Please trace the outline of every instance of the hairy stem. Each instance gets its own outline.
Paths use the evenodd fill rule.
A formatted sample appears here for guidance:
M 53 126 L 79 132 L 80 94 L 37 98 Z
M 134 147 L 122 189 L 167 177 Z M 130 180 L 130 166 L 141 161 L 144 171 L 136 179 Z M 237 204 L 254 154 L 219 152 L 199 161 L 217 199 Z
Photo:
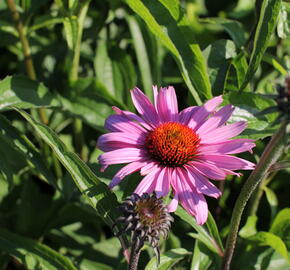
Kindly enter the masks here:
M 137 270 L 138 268 L 138 264 L 141 251 L 141 247 L 143 246 L 143 242 L 142 244 L 135 233 L 134 236 L 132 238 L 132 245 L 131 250 L 129 263 L 128 270 Z
M 221 270 L 229 270 L 236 243 L 241 217 L 247 202 L 253 192 L 259 183 L 265 178 L 270 167 L 278 160 L 282 153 L 286 143 L 286 132 L 287 120 L 284 118 L 279 129 L 273 136 L 271 140 L 265 149 L 255 169 L 251 174 L 242 188 L 241 192 L 238 197 L 234 207 L 232 216 L 231 221 L 229 234 L 227 240 L 226 247 L 222 263 Z

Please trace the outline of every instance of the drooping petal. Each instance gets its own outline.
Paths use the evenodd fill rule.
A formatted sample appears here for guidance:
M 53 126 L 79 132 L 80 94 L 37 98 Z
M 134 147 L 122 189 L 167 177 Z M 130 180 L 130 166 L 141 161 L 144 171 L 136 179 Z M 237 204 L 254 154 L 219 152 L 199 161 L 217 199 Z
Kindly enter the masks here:
M 131 120 L 127 117 L 123 115 L 112 115 L 108 117 L 105 122 L 105 128 L 110 131 L 113 132 L 125 132 L 132 133 L 132 132 L 141 134 L 142 133 L 147 131 L 142 127 L 135 122 Z
M 139 170 L 142 166 L 146 165 L 147 162 L 145 161 L 137 161 L 129 164 L 119 170 L 112 179 L 109 185 L 109 188 L 112 188 L 120 183 L 123 178 L 128 175 L 134 172 Z
M 162 169 L 158 168 L 145 176 L 142 180 L 137 187 L 134 192 L 135 193 L 141 196 L 144 193 L 152 193 L 155 187 L 156 183 L 156 181 L 160 173 L 161 170 Z
M 169 172 L 168 168 L 164 167 L 166 168 L 162 168 L 156 180 L 155 188 L 154 189 L 158 198 L 161 197 L 163 197 L 167 195 L 170 189 L 170 179 Z
M 171 87 L 165 88 L 161 88 L 158 94 L 157 99 L 157 108 L 158 114 L 162 122 L 176 121 L 177 120 L 178 112 L 178 107 L 176 95 L 174 88 L 170 86 Z
M 256 146 L 255 145 L 254 140 L 248 139 L 233 139 L 235 140 L 230 140 L 214 144 L 208 144 L 200 145 L 199 150 L 201 155 L 202 154 L 234 154 L 243 152 L 247 151 L 251 151 L 251 149 Z
M 181 111 L 178 116 L 179 119 L 178 120 L 179 122 L 185 125 L 188 125 L 189 122 L 192 117 L 197 111 L 200 108 L 197 106 L 193 106 L 189 107 Z
M 201 136 L 201 143 L 206 144 L 221 142 L 222 142 L 230 138 L 234 137 L 238 135 L 246 128 L 247 124 L 245 121 L 241 121 L 231 124 L 217 128 Z
M 179 199 L 177 193 L 174 195 L 174 197 L 171 201 L 167 207 L 169 213 L 170 212 L 175 212 L 178 206 L 178 201 Z
M 107 165 L 118 164 L 127 163 L 135 161 L 139 161 L 142 159 L 146 158 L 146 153 L 145 155 L 144 150 L 136 148 L 125 148 L 123 149 L 119 149 L 104 153 L 103 154 L 99 156 L 99 163 L 104 167 L 109 166 Z
M 157 113 L 154 107 L 146 95 L 144 95 L 142 91 L 141 92 L 138 88 L 134 88 L 131 92 L 132 101 L 133 101 L 135 107 L 141 116 L 150 126 L 154 127 L 158 125 L 159 123 L 159 118 Z
M 202 136 L 208 132 L 221 126 L 227 121 L 232 114 L 234 109 L 235 108 L 231 105 L 227 105 L 222 108 L 216 113 L 208 119 L 198 128 L 196 132 L 201 136 Z
M 188 164 L 191 166 L 192 166 L 202 174 L 207 177 L 211 179 L 220 180 L 224 180 L 226 177 L 226 173 L 221 169 L 212 164 L 203 162 L 193 161 Z
M 198 109 L 193 115 L 188 123 L 188 126 L 193 129 L 196 130 L 201 126 L 210 114 L 214 112 L 214 111 L 222 102 L 223 101 L 222 96 L 217 96 L 207 101 L 204 105 L 199 107 Z
M 221 191 L 204 176 L 197 171 L 194 167 L 189 166 L 185 166 L 187 170 L 188 173 L 187 174 L 188 183 L 195 187 L 198 192 L 211 197 L 218 198 L 220 195 L 221 197 Z
M 195 216 L 197 223 L 200 225 L 204 224 L 207 219 L 208 213 L 208 209 L 206 201 L 203 195 L 188 185 L 187 180 L 182 172 L 183 168 L 178 168 L 177 170 L 176 168 L 177 175 L 179 179 L 175 179 L 175 192 L 177 192 L 178 196 L 179 199 L 182 205 L 191 215 Z
M 141 148 L 144 146 L 145 140 L 146 138 L 144 134 L 120 132 L 112 132 L 114 133 L 109 133 L 101 135 L 98 140 L 97 144 L 100 149 L 104 151 L 109 151 L 116 150 L 122 148 Z
M 250 170 L 254 169 L 255 165 L 254 163 L 248 161 L 234 156 L 224 155 L 199 155 L 198 158 L 199 161 L 202 161 L 214 164 L 216 166 L 219 168 L 231 170 L 240 170 L 238 169 L 246 170 Z

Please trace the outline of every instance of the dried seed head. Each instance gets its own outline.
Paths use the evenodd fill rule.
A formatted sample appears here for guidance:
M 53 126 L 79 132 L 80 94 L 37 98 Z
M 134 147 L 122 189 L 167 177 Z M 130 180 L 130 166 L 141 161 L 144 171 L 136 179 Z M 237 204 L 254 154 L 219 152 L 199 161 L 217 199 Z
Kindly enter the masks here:
M 169 213 L 161 198 L 157 198 L 155 193 L 149 194 L 145 193 L 141 196 L 134 193 L 124 201 L 120 207 L 121 213 L 122 211 L 122 216 L 117 219 L 117 223 L 122 223 L 124 228 L 121 234 L 126 232 L 131 233 L 132 246 L 139 251 L 145 243 L 143 242 L 148 242 L 153 248 L 157 256 L 159 262 L 159 242 L 161 234 L 163 238 L 167 237 L 170 227 L 171 223 L 173 219 Z

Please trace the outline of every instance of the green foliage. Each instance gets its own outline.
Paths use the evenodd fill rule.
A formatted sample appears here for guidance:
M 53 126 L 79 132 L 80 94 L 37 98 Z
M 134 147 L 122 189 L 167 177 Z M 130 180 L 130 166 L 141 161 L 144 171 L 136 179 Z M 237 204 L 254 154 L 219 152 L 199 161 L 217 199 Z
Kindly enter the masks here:
M 234 105 L 235 109 L 229 123 L 241 120 L 247 121 L 248 127 L 239 137 L 257 140 L 253 155 L 245 153 L 240 156 L 257 163 L 270 138 L 279 126 L 279 113 L 277 105 L 277 85 L 283 85 L 290 68 L 289 49 L 290 10 L 288 2 L 279 0 L 199 1 L 158 0 L 92 1 L 63 0 L 49 1 L 26 0 L 14 2 L 21 21 L 16 23 L 8 1 L 0 1 L 0 215 L 0 269 L 69 269 L 92 270 L 127 269 L 127 263 L 123 255 L 130 249 L 126 234 L 116 237 L 121 228 L 114 223 L 119 215 L 119 203 L 132 193 L 142 177 L 137 173 L 130 175 L 113 191 L 106 187 L 121 166 L 110 166 L 105 172 L 101 172 L 97 159 L 101 152 L 96 146 L 97 138 L 105 132 L 104 123 L 107 117 L 113 113 L 112 105 L 130 111 L 134 111 L 129 90 L 137 86 L 153 100 L 152 85 L 175 87 L 180 109 L 201 104 L 213 96 L 223 95 L 224 103 Z M 290 228 L 289 189 L 289 148 L 268 173 L 266 181 L 257 190 L 244 214 L 231 269 L 264 270 L 284 270 L 289 268 L 290 241 Z M 168 238 L 161 241 L 161 260 L 159 266 L 151 249 L 147 246 L 141 251 L 139 269 L 171 269 L 216 270 L 220 269 L 234 203 L 249 174 L 245 172 L 240 178 L 232 174 L 226 182 L 214 182 L 224 193 L 219 200 L 207 199 L 210 212 L 207 222 L 201 227 L 180 205 L 174 215 L 175 220 Z

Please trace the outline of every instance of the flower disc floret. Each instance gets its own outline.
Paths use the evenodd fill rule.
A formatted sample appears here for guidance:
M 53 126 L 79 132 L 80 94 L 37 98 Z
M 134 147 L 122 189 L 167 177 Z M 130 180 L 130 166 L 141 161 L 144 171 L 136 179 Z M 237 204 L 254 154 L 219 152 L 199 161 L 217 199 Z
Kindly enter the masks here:
M 163 124 L 162 124 L 149 133 L 146 139 L 146 147 L 151 157 L 163 165 L 173 167 L 177 166 L 181 166 L 194 159 L 195 156 L 198 152 L 198 148 L 200 140 L 197 134 L 190 128 L 182 124 L 175 122 L 168 122 Z

